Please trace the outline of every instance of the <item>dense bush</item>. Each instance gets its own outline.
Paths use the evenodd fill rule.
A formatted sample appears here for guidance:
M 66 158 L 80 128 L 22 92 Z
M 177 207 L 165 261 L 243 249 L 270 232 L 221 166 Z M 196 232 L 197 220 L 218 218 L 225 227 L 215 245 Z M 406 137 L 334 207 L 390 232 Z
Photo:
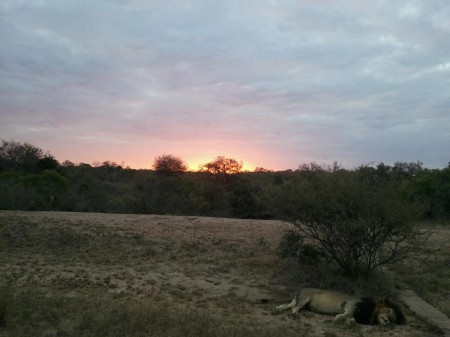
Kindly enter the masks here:
M 59 164 L 51 155 L 29 144 L 3 141 L 0 150 L 0 209 L 82 211 L 91 212 L 142 213 L 232 217 L 266 219 L 282 219 L 306 212 L 318 212 L 329 217 L 336 213 L 340 217 L 344 216 L 343 209 L 353 202 L 352 209 L 363 207 L 366 213 L 371 209 L 373 214 L 380 209 L 384 194 L 391 200 L 401 204 L 400 211 L 404 204 L 418 206 L 421 220 L 446 221 L 450 220 L 450 168 L 435 170 L 424 169 L 421 163 L 395 163 L 393 167 L 382 163 L 375 166 L 366 166 L 351 170 L 343 170 L 336 163 L 329 167 L 324 167 L 314 163 L 301 165 L 298 170 L 292 170 L 276 172 L 260 169 L 256 172 L 239 172 L 243 164 L 233 159 L 219 157 L 201 172 L 183 172 L 184 164 L 181 159 L 168 155 L 159 158 L 174 159 L 182 167 L 173 174 L 161 174 L 156 170 L 133 170 L 109 161 L 90 165 L 85 163 L 75 164 L 69 161 Z M 371 203 L 367 191 L 373 191 L 372 197 L 378 200 L 372 209 L 354 201 Z M 342 194 L 332 195 L 328 191 L 338 191 Z M 390 217 L 396 214 L 385 214 Z
M 399 187 L 388 183 L 381 179 L 367 179 L 367 174 L 361 170 L 351 172 L 340 170 L 336 172 L 320 172 L 300 181 L 290 189 L 291 197 L 290 208 L 287 213 L 287 219 L 306 237 L 315 241 L 343 270 L 348 275 L 353 277 L 370 276 L 374 270 L 383 265 L 394 262 L 404 257 L 404 253 L 410 248 L 408 241 L 418 236 L 412 225 L 416 213 L 414 207 L 401 198 Z

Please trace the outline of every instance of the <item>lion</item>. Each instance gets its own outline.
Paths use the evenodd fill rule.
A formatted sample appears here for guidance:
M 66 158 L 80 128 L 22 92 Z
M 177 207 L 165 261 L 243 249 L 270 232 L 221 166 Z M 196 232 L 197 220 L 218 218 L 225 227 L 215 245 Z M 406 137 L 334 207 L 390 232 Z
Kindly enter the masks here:
M 349 319 L 353 319 L 357 324 L 372 325 L 404 324 L 406 322 L 405 317 L 397 305 L 385 298 L 363 297 L 357 297 L 353 295 L 335 291 L 310 288 L 303 288 L 298 292 L 296 296 L 290 303 L 277 306 L 274 311 L 279 312 L 287 309 L 291 309 L 293 314 L 297 314 L 300 309 L 306 308 L 315 313 L 336 315 L 332 321 L 339 322 Z

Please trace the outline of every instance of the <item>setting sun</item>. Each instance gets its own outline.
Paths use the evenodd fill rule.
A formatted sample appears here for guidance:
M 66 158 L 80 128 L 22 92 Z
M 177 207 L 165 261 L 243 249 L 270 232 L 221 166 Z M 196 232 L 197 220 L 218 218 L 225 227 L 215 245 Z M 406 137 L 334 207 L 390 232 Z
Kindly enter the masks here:
M 186 162 L 189 171 L 195 172 L 199 170 L 203 165 L 212 161 L 216 158 L 214 157 L 209 157 L 204 156 L 200 157 L 199 157 L 188 160 Z M 231 156 L 224 156 L 227 157 L 233 158 L 235 159 L 243 164 L 242 171 L 254 171 L 254 170 L 256 166 L 250 163 L 248 163 L 238 158 Z
M 207 163 L 212 160 L 212 158 L 200 157 L 198 158 L 192 159 L 188 161 L 187 161 L 186 165 L 187 164 L 189 171 L 194 171 L 192 172 L 198 171 L 201 166 L 206 163 Z

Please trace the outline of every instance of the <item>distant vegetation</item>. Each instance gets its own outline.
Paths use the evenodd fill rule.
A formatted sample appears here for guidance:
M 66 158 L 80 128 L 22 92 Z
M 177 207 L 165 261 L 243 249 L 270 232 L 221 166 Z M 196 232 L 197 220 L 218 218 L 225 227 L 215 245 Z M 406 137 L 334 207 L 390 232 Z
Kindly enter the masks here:
M 199 172 L 187 172 L 183 159 L 170 155 L 163 155 L 155 159 L 151 170 L 138 170 L 127 168 L 110 161 L 93 164 L 75 164 L 69 161 L 59 163 L 53 156 L 30 144 L 3 140 L 0 147 L 0 209 L 21 210 L 41 210 L 130 213 L 213 216 L 264 219 L 283 219 L 316 216 L 313 212 L 335 212 L 331 207 L 347 207 L 345 202 L 357 200 L 367 204 L 357 206 L 367 208 L 372 202 L 370 198 L 375 197 L 372 211 L 376 213 L 379 202 L 386 196 L 405 207 L 414 207 L 418 220 L 445 221 L 450 220 L 450 167 L 442 169 L 427 169 L 420 163 L 396 163 L 392 166 L 381 163 L 373 166 L 364 165 L 352 170 L 343 170 L 337 163 L 330 167 L 324 167 L 314 163 L 300 165 L 297 170 L 274 172 L 259 168 L 253 172 L 242 172 L 242 163 L 234 159 L 220 156 L 209 163 L 205 163 Z M 369 190 L 376 191 L 376 195 L 366 195 Z M 356 215 L 340 214 L 345 217 Z
M 281 256 L 300 258 L 304 261 L 332 260 L 350 277 L 368 277 L 380 266 L 403 259 L 410 248 L 418 243 L 419 234 L 413 223 L 420 221 L 432 221 L 449 224 L 450 215 L 450 166 L 443 169 L 427 169 L 420 163 L 395 163 L 393 167 L 381 163 L 375 166 L 364 165 L 352 170 L 343 169 L 336 162 L 328 168 L 314 163 L 300 165 L 297 170 L 275 172 L 260 168 L 252 172 L 242 172 L 243 162 L 221 156 L 201 166 L 198 172 L 188 172 L 186 164 L 181 158 L 166 154 L 156 157 L 151 170 L 130 169 L 109 161 L 92 164 L 75 164 L 69 161 L 60 163 L 49 153 L 27 143 L 23 144 L 11 141 L 2 141 L 0 149 L 0 209 L 19 210 L 35 210 L 182 215 L 284 220 L 291 223 L 293 230 L 287 232 L 281 243 Z

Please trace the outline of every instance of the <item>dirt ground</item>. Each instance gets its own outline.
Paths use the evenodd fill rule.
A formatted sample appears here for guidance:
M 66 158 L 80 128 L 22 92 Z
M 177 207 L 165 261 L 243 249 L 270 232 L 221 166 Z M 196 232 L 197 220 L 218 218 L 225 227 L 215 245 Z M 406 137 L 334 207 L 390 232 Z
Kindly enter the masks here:
M 278 221 L 246 220 L 193 217 L 42 212 L 16 212 L 2 211 L 0 215 L 0 222 L 18 217 L 36 225 L 50 228 L 54 233 L 57 226 L 63 226 L 71 231 L 96 240 L 107 248 L 98 251 L 98 256 L 90 262 L 83 258 L 83 249 L 90 250 L 96 241 L 89 241 L 89 246 L 76 246 L 76 254 L 72 256 L 64 247 L 72 247 L 74 235 L 56 233 L 53 242 L 46 241 L 44 245 L 37 248 L 30 247 L 30 256 L 12 255 L 0 262 L 0 281 L 13 281 L 16 288 L 25 287 L 31 282 L 48 292 L 64 291 L 69 297 L 91 292 L 94 286 L 115 294 L 131 294 L 136 298 L 165 301 L 169 304 L 182 305 L 196 310 L 204 309 L 216 316 L 222 317 L 224 324 L 246 324 L 250 322 L 259 326 L 277 326 L 302 331 L 310 336 L 440 336 L 438 332 L 420 319 L 400 303 L 407 316 L 408 324 L 401 326 L 382 327 L 378 326 L 355 326 L 349 327 L 328 322 L 329 317 L 315 314 L 302 310 L 297 318 L 285 313 L 272 316 L 271 311 L 279 299 L 288 299 L 293 296 L 295 276 L 290 275 L 286 265 L 274 252 L 284 231 L 290 226 Z M 440 229 L 433 234 L 431 240 L 433 247 L 440 247 L 439 254 L 450 254 L 450 230 Z M 145 250 L 133 257 L 137 252 L 130 247 L 121 245 L 123 241 L 134 242 Z M 40 254 L 39 250 L 46 249 L 56 251 L 54 259 Z M 108 232 L 115 234 L 105 239 L 113 241 L 102 243 L 102 234 Z M 442 306 L 448 305 L 449 293 L 442 298 Z M 10 240 L 20 240 L 20 234 L 9 235 Z M 269 303 L 262 304 L 261 299 L 270 299 Z M 302 284 L 302 286 L 321 286 L 317 284 Z M 401 276 L 396 275 L 397 284 Z M 59 242 L 58 248 L 54 242 Z

